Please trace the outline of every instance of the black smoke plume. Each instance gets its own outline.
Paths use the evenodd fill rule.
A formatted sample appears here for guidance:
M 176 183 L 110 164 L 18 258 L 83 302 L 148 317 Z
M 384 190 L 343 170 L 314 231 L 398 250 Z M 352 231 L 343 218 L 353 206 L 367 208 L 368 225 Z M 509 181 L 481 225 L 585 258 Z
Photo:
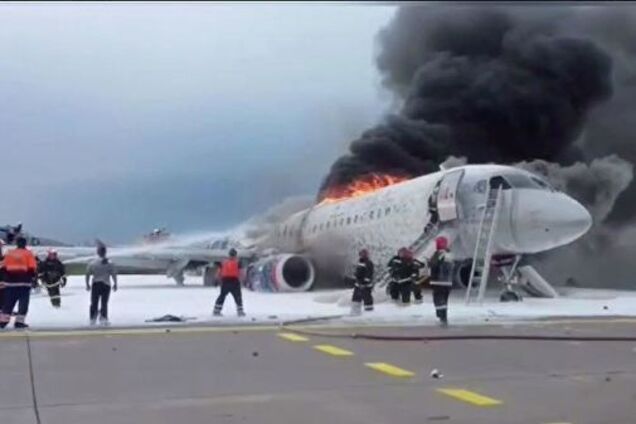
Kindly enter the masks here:
M 399 108 L 379 125 L 366 131 L 350 144 L 349 152 L 335 161 L 320 187 L 319 198 L 330 188 L 344 185 L 365 174 L 379 172 L 416 177 L 434 171 L 450 156 L 463 157 L 470 163 L 510 163 L 543 175 L 587 206 L 595 218 L 595 226 L 588 236 L 574 246 L 545 261 L 549 268 L 562 272 L 566 261 L 599 258 L 599 250 L 629 269 L 634 268 L 615 247 L 624 252 L 629 241 L 615 236 L 616 230 L 634 234 L 630 227 L 636 220 L 636 184 L 632 181 L 636 150 L 636 74 L 636 5 L 573 6 L 533 5 L 434 5 L 403 5 L 378 36 L 377 66 L 381 73 L 383 85 L 395 95 Z M 577 266 L 584 273 L 586 267 Z
M 592 40 L 557 33 L 548 25 L 538 25 L 534 15 L 526 16 L 515 8 L 418 6 L 400 8 L 392 22 L 379 35 L 380 51 L 377 61 L 385 85 L 404 100 L 398 114 L 387 117 L 384 123 L 363 133 L 361 137 L 351 143 L 350 153 L 336 160 L 320 189 L 346 184 L 365 173 L 384 172 L 415 176 L 435 171 L 449 155 L 465 156 L 470 163 L 491 162 L 510 162 L 539 159 L 569 164 L 584 157 L 574 142 L 580 137 L 590 108 L 611 96 L 611 57 Z

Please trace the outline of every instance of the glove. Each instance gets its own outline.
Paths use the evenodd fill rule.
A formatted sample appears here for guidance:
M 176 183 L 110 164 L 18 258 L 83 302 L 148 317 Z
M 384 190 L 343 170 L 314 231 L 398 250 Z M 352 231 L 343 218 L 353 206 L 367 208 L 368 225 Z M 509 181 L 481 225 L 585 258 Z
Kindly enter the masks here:
M 63 276 L 61 280 L 62 280 L 61 285 L 63 287 L 65 287 L 67 283 L 67 279 L 66 276 Z

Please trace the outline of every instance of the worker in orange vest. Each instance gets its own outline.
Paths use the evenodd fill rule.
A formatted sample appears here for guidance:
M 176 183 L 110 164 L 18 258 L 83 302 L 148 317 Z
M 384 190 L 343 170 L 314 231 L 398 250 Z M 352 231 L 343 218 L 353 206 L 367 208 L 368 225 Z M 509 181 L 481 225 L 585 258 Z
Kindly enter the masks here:
M 2 312 L 0 315 L 0 328 L 6 327 L 10 320 L 11 315 L 17 302 L 18 304 L 18 312 L 16 316 L 14 325 L 16 329 L 27 328 L 28 326 L 25 321 L 29 305 L 31 288 L 36 276 L 37 264 L 34 256 L 30 251 L 26 249 L 27 242 L 24 237 L 20 236 L 16 239 L 16 248 L 7 252 L 4 258 L 5 284 L 5 291 Z
M 240 273 L 240 265 L 237 256 L 237 252 L 233 247 L 229 252 L 229 258 L 224 260 L 221 265 L 220 271 L 221 285 L 220 293 L 215 303 L 213 315 L 216 316 L 222 316 L 221 312 L 225 299 L 229 293 L 232 295 L 236 304 L 238 317 L 245 316 L 242 303 L 241 284 L 239 279 Z

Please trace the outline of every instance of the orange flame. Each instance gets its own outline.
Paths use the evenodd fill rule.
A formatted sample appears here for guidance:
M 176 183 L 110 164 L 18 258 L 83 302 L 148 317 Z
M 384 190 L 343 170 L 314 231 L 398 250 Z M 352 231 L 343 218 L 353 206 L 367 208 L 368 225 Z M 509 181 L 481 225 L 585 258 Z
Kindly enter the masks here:
M 378 190 L 382 188 L 408 180 L 410 178 L 386 174 L 367 174 L 357 179 L 346 185 L 328 188 L 323 194 L 320 204 L 333 203 L 346 199 L 362 196 Z

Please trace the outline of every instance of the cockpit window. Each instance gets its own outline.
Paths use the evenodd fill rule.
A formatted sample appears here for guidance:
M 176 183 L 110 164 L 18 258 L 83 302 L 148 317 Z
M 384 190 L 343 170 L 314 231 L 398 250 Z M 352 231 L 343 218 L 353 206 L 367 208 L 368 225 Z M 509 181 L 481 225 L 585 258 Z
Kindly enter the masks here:
M 510 183 L 512 187 L 517 188 L 524 188 L 535 189 L 539 188 L 535 182 L 528 176 L 523 174 L 506 174 L 505 176 L 506 180 Z
M 510 184 L 513 188 L 534 189 L 550 191 L 554 191 L 554 189 L 546 182 L 536 177 L 520 173 L 513 173 L 509 174 L 505 174 L 504 177 Z
M 531 177 L 532 180 L 543 189 L 546 190 L 555 191 L 555 189 L 548 183 L 536 177 Z
M 502 187 L 503 191 L 511 188 L 511 186 L 509 182 L 501 176 L 495 176 L 490 179 L 490 188 L 497 188 Z

